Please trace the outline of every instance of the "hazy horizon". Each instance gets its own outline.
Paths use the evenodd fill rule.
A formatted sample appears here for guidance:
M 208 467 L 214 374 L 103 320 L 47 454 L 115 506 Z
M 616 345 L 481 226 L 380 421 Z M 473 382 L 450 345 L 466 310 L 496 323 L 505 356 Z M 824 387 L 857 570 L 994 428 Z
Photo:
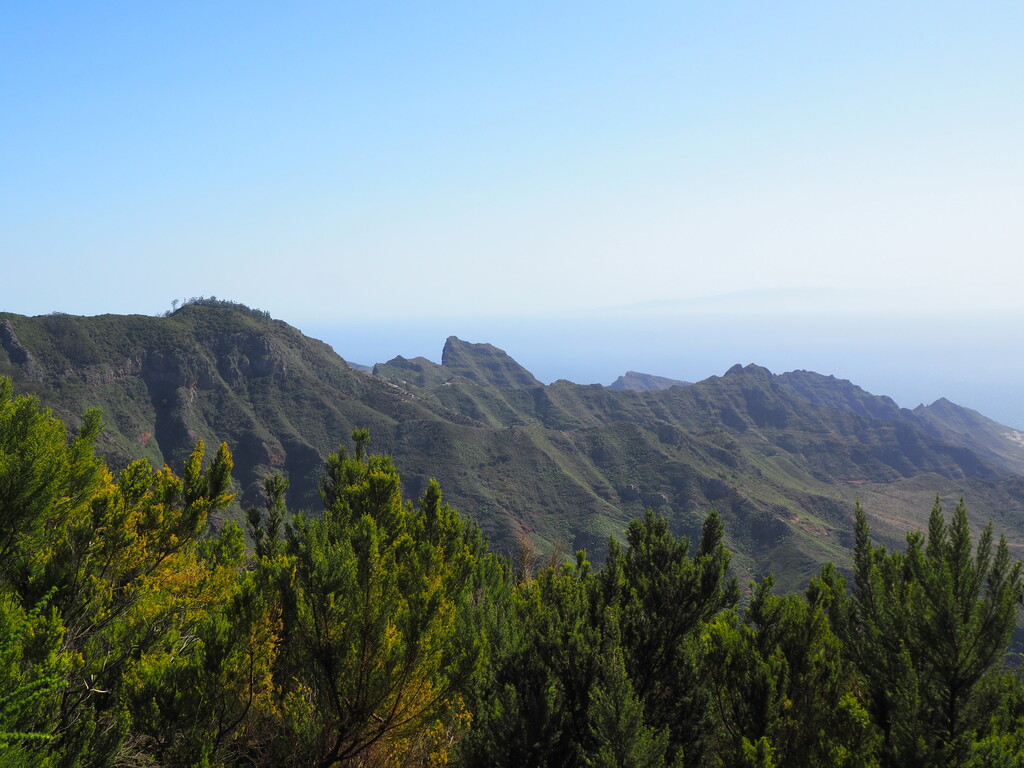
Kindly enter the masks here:
M 854 5 L 539 3 L 252 3 L 96 4 L 12 4 L 0 29 L 6 67 L 0 82 L 0 266 L 3 270 L 3 311 L 158 314 L 185 297 L 217 295 L 260 308 L 302 329 L 365 327 L 361 341 L 330 331 L 339 353 L 360 362 L 397 354 L 435 356 L 449 334 L 500 345 L 540 377 L 608 382 L 628 368 L 687 380 L 720 373 L 736 361 L 833 373 L 910 406 L 942 395 L 1012 424 L 1024 425 L 1012 391 L 1021 385 L 1024 201 L 1024 4 L 930 4 L 927 9 L 872 0 Z M 558 326 L 560 342 L 543 343 L 543 329 Z
M 993 317 L 967 321 L 954 317 L 870 317 L 734 314 L 664 315 L 607 318 L 573 315 L 512 319 L 473 318 L 309 324 L 299 330 L 328 343 L 347 361 L 368 365 L 384 362 L 398 355 L 408 358 L 421 356 L 438 363 L 446 337 L 453 335 L 470 342 L 492 344 L 505 351 L 545 384 L 563 378 L 579 384 L 609 384 L 629 370 L 693 382 L 723 373 L 734 364 L 758 364 L 776 373 L 802 369 L 849 380 L 873 394 L 892 397 L 901 407 L 912 408 L 944 397 L 1008 426 L 1024 430 L 1024 404 L 1019 395 L 1024 362 L 1014 351 L 1024 348 L 1022 325 Z
M 996 312 L 966 316 L 953 311 L 928 314 L 917 312 L 859 315 L 838 305 L 811 313 L 800 307 L 783 308 L 773 304 L 778 297 L 739 293 L 695 302 L 605 308 L 600 311 L 511 316 L 473 316 L 305 321 L 270 313 L 306 335 L 328 343 L 345 361 L 370 366 L 398 357 L 423 357 L 439 364 L 447 337 L 498 346 L 546 385 L 563 378 L 578 384 L 609 384 L 629 370 L 692 382 L 721 375 L 735 364 L 757 364 L 777 373 L 803 369 L 849 381 L 874 395 L 891 397 L 900 407 L 911 408 L 945 398 L 1013 428 L 1024 430 L 1024 400 L 1019 395 L 1024 375 L 1024 322 L 1020 313 Z M 102 310 L 85 314 L 112 314 Z M 35 315 L 65 310 L 51 309 Z

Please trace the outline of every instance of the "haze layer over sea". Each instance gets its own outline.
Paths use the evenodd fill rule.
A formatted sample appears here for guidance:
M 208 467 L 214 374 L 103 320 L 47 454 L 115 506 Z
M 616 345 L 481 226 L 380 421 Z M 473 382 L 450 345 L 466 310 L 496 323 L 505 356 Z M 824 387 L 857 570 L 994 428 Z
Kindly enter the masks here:
M 329 343 L 345 360 L 370 365 L 401 355 L 408 358 L 422 356 L 439 363 L 444 342 L 450 334 L 471 342 L 486 342 L 501 348 L 545 383 L 564 378 L 580 384 L 609 384 L 628 369 L 692 382 L 723 373 L 735 363 L 755 363 L 778 373 L 801 368 L 846 379 L 874 394 L 891 396 L 900 406 L 911 408 L 943 397 L 1014 428 L 1024 429 L 1024 399 L 1020 398 L 1024 379 L 1024 322 L 1018 316 L 959 317 L 955 314 L 879 316 L 724 313 L 697 314 L 610 313 L 513 318 L 436 318 L 409 320 L 381 320 L 299 325 L 305 333 Z

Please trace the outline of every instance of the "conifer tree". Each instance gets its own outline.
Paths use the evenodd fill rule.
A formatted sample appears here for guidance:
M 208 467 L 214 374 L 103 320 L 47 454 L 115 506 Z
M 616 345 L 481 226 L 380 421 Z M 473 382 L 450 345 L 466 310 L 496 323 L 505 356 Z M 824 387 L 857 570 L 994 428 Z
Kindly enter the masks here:
M 199 443 L 178 477 L 168 467 L 156 472 L 144 461 L 133 463 L 115 478 L 94 455 L 94 444 L 102 425 L 98 411 L 88 412 L 77 435 L 69 438 L 63 425 L 31 398 L 12 398 L 10 381 L 0 381 L 0 586 L 30 615 L 45 603 L 60 639 L 57 654 L 64 676 L 45 731 L 54 737 L 47 747 L 57 766 L 106 765 L 117 759 L 127 742 L 132 716 L 127 703 L 140 673 L 171 646 L 187 651 L 207 606 L 216 600 L 222 585 L 199 565 L 198 544 L 210 515 L 230 503 L 231 455 L 223 444 L 205 471 L 203 445 Z M 37 648 L 33 664 L 45 662 Z
M 643 703 L 635 693 L 626 669 L 617 618 L 614 609 L 608 609 L 605 616 L 598 679 L 591 691 L 588 706 L 588 720 L 591 739 L 581 761 L 589 768 L 661 768 L 665 766 L 669 735 L 667 727 L 658 730 L 646 724 Z M 675 765 L 683 765 L 683 756 L 680 750 L 675 756 Z
M 961 500 L 947 525 L 937 499 L 930 516 L 927 537 L 918 532 L 908 534 L 906 553 L 889 553 L 871 543 L 865 511 L 856 506 L 855 587 L 849 601 L 837 601 L 832 617 L 848 653 L 867 683 L 870 711 L 884 733 L 883 765 L 961 766 L 970 764 L 977 743 L 992 733 L 991 712 L 1000 706 L 996 692 L 1001 667 L 1017 618 L 1024 587 L 1020 562 L 1012 562 L 1004 537 L 994 549 L 991 524 L 984 529 L 973 552 L 966 508 Z
M 713 509 L 706 519 L 695 555 L 691 558 L 689 540 L 671 535 L 665 518 L 648 510 L 644 518 L 632 521 L 627 530 L 628 549 L 624 550 L 612 539 L 606 564 L 598 576 L 602 604 L 616 606 L 619 617 L 625 662 L 637 696 L 643 701 L 648 724 L 656 729 L 669 728 L 672 760 L 679 749 L 691 760 L 700 760 L 701 744 L 708 734 L 706 693 L 698 688 L 693 633 L 724 609 L 737 603 L 739 592 L 735 579 L 727 577 L 730 557 L 724 545 L 724 527 L 720 515 Z
M 58 703 L 57 693 L 66 684 L 67 658 L 60 654 L 62 628 L 59 618 L 47 609 L 48 600 L 42 601 L 33 611 L 26 613 L 20 606 L 16 596 L 5 589 L 0 589 L 0 768 L 44 767 L 55 764 L 55 756 L 46 749 L 53 738 L 54 719 L 48 716 Z
M 486 686 L 477 696 L 478 708 L 472 729 L 460 753 L 468 766 L 580 766 L 594 747 L 589 722 L 590 696 L 600 672 L 601 628 L 594 615 L 592 598 L 594 581 L 585 553 L 579 551 L 575 564 L 551 565 L 516 586 L 507 618 L 508 630 L 502 645 L 496 648 Z
M 282 760 L 290 764 L 331 766 L 371 755 L 381 764 L 427 729 L 444 726 L 460 710 L 459 692 L 475 665 L 479 650 L 475 639 L 462 630 L 460 605 L 466 598 L 477 562 L 459 517 L 441 501 L 439 489 L 432 483 L 418 509 L 402 501 L 400 479 L 390 457 L 366 454 L 367 432 L 356 430 L 354 456 L 342 449 L 328 458 L 322 488 L 325 507 L 322 519 L 310 520 L 299 514 L 289 529 L 287 549 L 292 576 L 284 585 L 284 642 L 275 678 L 282 692 L 283 727 L 289 741 L 280 745 Z
M 825 607 L 826 593 L 819 584 L 812 585 L 807 598 L 796 595 L 777 596 L 772 593 L 773 577 L 767 577 L 754 586 L 752 600 L 741 618 L 735 610 L 722 614 L 701 633 L 701 684 L 708 689 L 715 726 L 714 765 L 760 764 L 769 758 L 777 764 L 799 768 L 836 767 L 861 768 L 875 765 L 878 734 L 856 695 L 857 681 L 841 653 L 841 644 L 829 626 Z

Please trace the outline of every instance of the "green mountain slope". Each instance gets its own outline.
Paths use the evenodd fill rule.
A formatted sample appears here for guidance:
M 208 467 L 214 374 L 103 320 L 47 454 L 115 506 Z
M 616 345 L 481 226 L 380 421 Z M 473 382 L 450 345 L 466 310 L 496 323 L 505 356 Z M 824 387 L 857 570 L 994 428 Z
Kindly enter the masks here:
M 625 391 L 561 381 L 545 387 L 501 349 L 449 338 L 440 363 L 399 358 L 374 367 L 372 376 L 350 366 L 328 346 L 258 312 L 221 302 L 187 305 L 168 317 L 0 316 L 0 375 L 12 376 L 19 391 L 33 393 L 71 422 L 89 406 L 103 407 L 108 425 L 103 450 L 114 467 L 140 456 L 178 467 L 197 439 L 231 444 L 242 503 L 259 504 L 261 479 L 272 471 L 289 474 L 291 506 L 318 509 L 317 484 L 323 457 L 359 427 L 371 428 L 374 448 L 393 454 L 410 496 L 418 494 L 431 476 L 439 478 L 449 503 L 479 521 L 497 549 L 514 550 L 524 539 L 540 550 L 585 548 L 600 554 L 609 535 L 621 535 L 627 522 L 651 506 L 667 515 L 674 530 L 694 535 L 712 505 L 722 512 L 741 576 L 774 571 L 783 587 L 800 587 L 823 560 L 846 562 L 854 498 L 863 499 L 878 537 L 897 541 L 908 528 L 920 526 L 937 492 L 952 501 L 964 494 L 979 524 L 991 516 L 1017 547 L 1024 541 L 1024 478 L 969 443 L 971 429 L 939 428 L 936 423 L 843 381 L 804 371 L 775 375 L 757 366 L 740 367 L 689 386 L 650 391 Z
M 1024 474 L 1024 433 L 996 422 L 971 409 L 956 405 L 944 397 L 927 406 L 921 404 L 912 412 L 925 431 L 942 440 L 964 445 L 995 466 L 1020 474 Z

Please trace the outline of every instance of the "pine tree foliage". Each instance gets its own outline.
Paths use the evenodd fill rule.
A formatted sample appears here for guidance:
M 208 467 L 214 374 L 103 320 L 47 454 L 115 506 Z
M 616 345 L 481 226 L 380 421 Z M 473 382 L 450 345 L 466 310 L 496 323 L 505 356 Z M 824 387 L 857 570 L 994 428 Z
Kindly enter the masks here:
M 626 669 L 616 614 L 610 608 L 606 614 L 599 665 L 599 678 L 590 693 L 588 705 L 588 719 L 592 745 L 581 761 L 589 768 L 658 768 L 665 765 L 669 744 L 668 728 L 659 730 L 647 725 L 642 701 L 636 694 Z M 683 765 L 683 755 L 677 751 L 675 764 Z
M 750 604 L 740 609 L 720 515 L 710 512 L 695 550 L 653 511 L 630 524 L 624 543 L 611 540 L 605 565 L 595 571 L 584 552 L 537 570 L 528 556 L 517 566 L 489 551 L 479 529 L 445 504 L 434 480 L 415 503 L 402 497 L 400 475 L 390 458 L 368 452 L 369 432 L 356 430 L 353 451 L 340 449 L 324 462 L 322 514 L 291 514 L 285 505 L 286 477 L 267 477 L 264 508 L 248 510 L 248 537 L 233 523 L 210 524 L 231 501 L 231 455 L 225 445 L 208 457 L 201 442 L 177 473 L 139 461 L 113 474 L 94 455 L 102 418 L 90 411 L 73 435 L 34 399 L 14 396 L 10 382 L 0 378 L 0 767 L 163 766 L 637 766 L 847 766 L 1018 766 L 1024 764 L 1024 679 L 1005 662 L 1024 591 L 1022 568 L 988 526 L 974 540 L 962 501 L 948 520 L 936 502 L 926 533 L 911 533 L 904 551 L 888 551 L 872 543 L 865 513 L 857 507 L 851 588 L 833 565 L 825 566 L 803 595 L 775 595 L 770 576 L 753 586 Z
M 649 722 L 657 728 L 669 728 L 672 754 L 679 750 L 695 758 L 708 734 L 706 692 L 698 687 L 693 643 L 696 632 L 719 612 L 735 604 L 740 594 L 735 579 L 728 576 L 730 557 L 724 546 L 724 528 L 720 515 L 713 509 L 706 519 L 695 557 L 690 556 L 690 540 L 673 536 L 664 517 L 648 511 L 644 518 L 631 522 L 627 530 L 627 547 L 624 551 L 612 540 L 605 566 L 598 577 L 602 604 L 615 606 L 619 614 L 625 663 L 637 694 L 644 703 Z
M 1012 562 L 1005 537 L 994 548 L 991 524 L 983 530 L 973 551 L 966 507 L 961 500 L 947 524 L 938 499 L 930 514 L 927 536 L 915 532 L 908 535 L 906 553 L 890 552 L 871 543 L 865 511 L 856 507 L 855 586 L 850 600 L 836 604 L 835 619 L 848 653 L 865 680 L 870 697 L 870 711 L 884 732 L 883 765 L 969 765 L 976 743 L 991 734 L 991 713 L 1000 700 L 997 691 L 1003 659 L 1016 623 L 1024 586 L 1020 562 Z
M 11 594 L 0 595 L 0 766 L 53 765 L 53 757 L 43 749 L 53 738 L 51 730 L 54 723 L 46 717 L 57 702 L 57 692 L 65 685 L 66 661 L 59 654 L 62 637 L 60 622 L 48 608 L 49 599 L 45 599 L 31 612 L 25 612 Z
M 462 630 L 465 603 L 479 554 L 469 545 L 462 520 L 442 502 L 439 487 L 432 482 L 418 507 L 402 501 L 399 476 L 389 457 L 365 454 L 368 433 L 356 431 L 354 456 L 342 449 L 328 459 L 323 483 L 324 515 L 317 521 L 299 516 L 289 531 L 287 553 L 292 574 L 284 589 L 284 620 L 288 630 L 282 646 L 282 665 L 276 678 L 283 694 L 284 724 L 306 765 L 329 766 L 353 760 L 372 750 L 379 755 L 456 714 L 461 705 L 457 691 L 473 670 L 480 651 L 476 639 Z
M 581 765 L 582 754 L 591 743 L 588 727 L 589 696 L 599 672 L 600 629 L 593 620 L 591 565 L 580 552 L 574 565 L 550 566 L 517 585 L 509 600 L 507 630 L 492 649 L 490 670 L 475 693 L 477 720 L 461 751 L 465 764 L 476 766 L 570 766 Z
M 11 398 L 9 383 L 0 382 L 0 511 L 6 556 L 0 563 L 0 582 L 12 599 L 31 612 L 46 601 L 59 621 L 59 655 L 67 672 L 46 731 L 52 734 L 59 765 L 104 765 L 117 758 L 132 724 L 127 705 L 134 675 L 171 643 L 187 645 L 205 602 L 214 598 L 215 582 L 197 566 L 197 546 L 209 515 L 230 502 L 231 455 L 223 445 L 204 471 L 202 443 L 198 445 L 178 477 L 168 469 L 155 471 L 145 462 L 136 462 L 115 479 L 92 454 L 101 423 L 98 412 L 89 412 L 78 435 L 69 440 L 63 426 L 31 398 Z
M 715 762 L 723 766 L 768 763 L 795 767 L 836 766 L 863 767 L 876 765 L 873 755 L 879 735 L 855 693 L 858 681 L 842 655 L 841 643 L 832 630 L 822 603 L 823 590 L 813 585 L 807 600 L 795 595 L 777 596 L 772 593 L 773 579 L 768 577 L 754 586 L 751 603 L 741 617 L 735 610 L 720 615 L 702 634 L 702 682 L 710 692 L 716 729 Z
M 253 540 L 255 553 L 258 558 L 272 559 L 282 552 L 284 527 L 286 514 L 285 494 L 289 485 L 288 479 L 275 473 L 264 480 L 265 506 L 265 513 L 254 507 L 247 510 L 249 530 Z

